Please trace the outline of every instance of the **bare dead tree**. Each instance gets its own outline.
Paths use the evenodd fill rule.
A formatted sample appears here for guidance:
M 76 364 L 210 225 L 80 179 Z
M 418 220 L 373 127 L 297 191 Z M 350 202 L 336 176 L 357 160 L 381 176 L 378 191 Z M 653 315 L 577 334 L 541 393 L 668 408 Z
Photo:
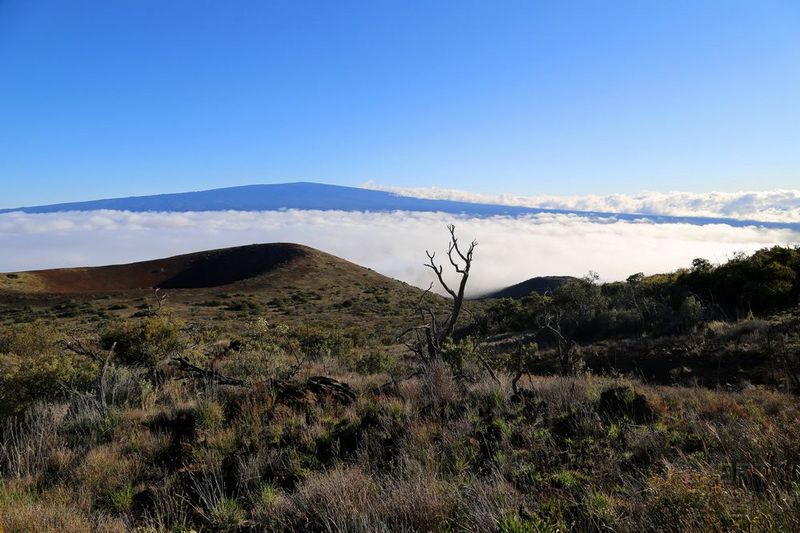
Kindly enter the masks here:
M 295 363 L 291 366 L 287 372 L 286 379 L 293 379 L 307 362 L 309 358 L 307 354 L 292 343 L 287 343 L 285 349 L 291 354 L 295 361 Z
M 441 286 L 453 299 L 451 311 L 438 333 L 437 339 L 439 343 L 452 335 L 463 304 L 466 285 L 468 280 L 473 259 L 473 252 L 478 243 L 473 240 L 464 254 L 461 250 L 455 232 L 455 226 L 451 224 L 447 226 L 451 239 L 448 248 L 447 256 L 449 261 L 455 270 L 461 277 L 459 281 L 457 291 L 452 290 L 443 279 L 443 266 L 435 263 L 435 252 L 431 253 L 426 250 L 429 261 L 424 265 L 434 271 Z M 454 259 L 454 252 L 458 256 Z
M 553 310 L 549 310 L 542 315 L 538 317 L 538 324 L 540 331 L 545 331 L 551 334 L 554 340 L 556 345 L 561 375 L 571 375 L 575 373 L 577 367 L 579 346 L 571 334 L 564 331 L 563 324 L 565 318 L 563 310 L 558 309 Z
M 113 342 L 105 357 L 101 371 L 98 377 L 98 394 L 99 400 L 103 413 L 108 413 L 107 394 L 108 384 L 107 377 L 110 361 L 114 353 L 117 343 Z
M 416 309 L 420 316 L 422 324 L 410 327 L 401 333 L 398 337 L 398 341 L 402 342 L 409 350 L 417 355 L 418 359 L 424 361 L 432 357 L 436 352 L 435 343 L 435 339 L 437 328 L 437 322 L 435 313 L 426 299 L 433 286 L 433 281 L 429 286 L 421 295 L 416 305 Z
M 433 287 L 433 282 L 421 296 L 416 307 L 420 317 L 421 324 L 407 329 L 400 336 L 401 341 L 422 360 L 433 360 L 438 358 L 441 351 L 443 342 L 452 335 L 462 309 L 466 287 L 472 265 L 474 250 L 477 245 L 477 241 L 472 241 L 466 250 L 462 250 L 455 232 L 455 226 L 451 224 L 447 226 L 450 236 L 447 254 L 448 261 L 460 278 L 455 290 L 444 280 L 444 266 L 436 262 L 436 253 L 425 250 L 429 261 L 423 265 L 431 269 L 435 274 L 438 281 L 443 290 L 453 299 L 448 315 L 441 323 L 435 312 L 426 299 Z M 411 340 L 405 340 L 412 336 Z
M 526 394 L 523 389 L 518 388 L 518 384 L 521 378 L 526 374 L 530 380 L 531 366 L 536 363 L 539 358 L 539 348 L 538 343 L 533 340 L 538 336 L 538 332 L 524 341 L 520 341 L 517 345 L 516 349 L 512 355 L 511 362 L 511 368 L 514 372 L 511 382 L 512 392 L 516 395 Z
M 167 299 L 168 295 L 160 292 L 160 288 L 156 287 L 153 291 L 154 298 L 157 305 L 157 309 L 160 310 L 162 309 Z

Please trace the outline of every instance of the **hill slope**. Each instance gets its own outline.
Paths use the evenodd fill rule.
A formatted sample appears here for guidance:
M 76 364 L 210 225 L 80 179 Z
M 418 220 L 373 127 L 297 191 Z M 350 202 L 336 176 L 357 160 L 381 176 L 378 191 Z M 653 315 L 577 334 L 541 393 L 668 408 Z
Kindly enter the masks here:
M 213 250 L 129 264 L 96 267 L 70 268 L 0 274 L 0 321 L 27 321 L 52 316 L 77 319 L 94 313 L 98 318 L 125 317 L 151 308 L 154 303 L 153 288 L 165 289 L 161 294 L 168 294 L 168 307 L 182 316 L 216 321 L 239 320 L 252 316 L 263 316 L 271 320 L 283 321 L 287 316 L 300 318 L 305 323 L 323 322 L 343 324 L 384 324 L 391 328 L 414 307 L 422 291 L 417 288 L 316 249 L 289 243 L 272 243 Z M 444 299 L 432 294 L 435 306 L 444 305 Z
M 309 247 L 290 243 L 269 243 L 219 249 L 127 264 L 94 267 L 68 268 L 22 272 L 0 275 L 0 292 L 60 294 L 78 295 L 157 289 L 216 289 L 257 291 L 295 282 L 311 275 L 321 284 L 334 281 L 341 283 L 357 278 L 368 278 L 373 283 L 407 285 L 345 260 Z
M 17 282 L 0 283 L 0 287 L 17 292 L 29 292 L 57 294 L 75 294 L 113 292 L 155 288 L 174 289 L 194 289 L 219 287 L 249 281 L 289 267 L 296 262 L 313 262 L 327 255 L 321 252 L 295 244 L 278 243 L 272 244 L 254 245 L 207 251 L 154 260 L 111 266 L 54 269 L 18 273 L 5 276 L 7 280 L 21 280 Z M 338 259 L 328 255 L 327 261 Z
M 486 298 L 522 298 L 535 291 L 540 294 L 557 289 L 561 285 L 576 278 L 569 276 L 543 276 L 532 278 L 497 291 L 486 296 Z

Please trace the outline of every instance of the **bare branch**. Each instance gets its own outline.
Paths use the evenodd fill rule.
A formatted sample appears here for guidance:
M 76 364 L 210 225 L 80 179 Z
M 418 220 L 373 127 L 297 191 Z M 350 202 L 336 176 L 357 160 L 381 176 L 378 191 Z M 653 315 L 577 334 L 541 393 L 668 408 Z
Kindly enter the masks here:
M 464 274 L 465 272 L 463 268 L 454 260 L 452 254 L 455 249 L 457 252 L 457 245 L 452 241 L 448 248 L 448 258 L 452 266 L 453 266 L 457 273 Z
M 457 296 L 456 292 L 451 289 L 443 279 L 443 267 L 439 265 L 436 265 L 434 258 L 435 258 L 435 252 L 433 253 L 426 251 L 426 253 L 430 261 L 424 265 L 428 268 L 432 269 L 435 273 L 441 286 L 455 299 Z
M 458 245 L 458 240 L 455 235 L 455 226 L 451 224 L 447 226 L 451 236 L 451 250 L 454 249 L 462 260 L 467 264 L 467 270 L 470 265 L 472 260 L 472 256 L 474 249 L 477 245 L 477 241 L 473 240 L 471 243 L 466 255 L 462 253 Z
M 105 358 L 96 351 L 87 347 L 82 341 L 73 335 L 71 335 L 69 340 L 61 340 L 59 343 L 63 348 L 75 354 L 87 357 L 95 361 L 102 362 Z

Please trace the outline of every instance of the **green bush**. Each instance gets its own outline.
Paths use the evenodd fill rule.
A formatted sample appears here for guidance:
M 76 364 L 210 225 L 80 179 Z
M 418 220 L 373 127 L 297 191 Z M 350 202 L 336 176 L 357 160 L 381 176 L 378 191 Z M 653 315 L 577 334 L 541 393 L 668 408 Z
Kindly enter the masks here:
M 699 299 L 692 295 L 685 298 L 681 304 L 678 312 L 684 332 L 690 330 L 700 323 L 704 315 L 704 308 L 702 303 Z
M 498 531 L 501 533 L 556 533 L 563 530 L 561 528 L 546 521 L 541 519 L 537 516 L 533 516 L 526 518 L 522 518 L 515 514 L 507 514 L 498 522 Z
M 101 344 L 106 350 L 115 345 L 115 354 L 119 361 L 125 364 L 137 366 L 153 366 L 159 361 L 166 357 L 179 354 L 184 350 L 186 343 L 181 332 L 180 324 L 168 315 L 162 314 L 158 314 L 136 321 L 127 321 L 115 323 L 104 332 L 101 338 Z
M 470 336 L 456 342 L 451 339 L 446 339 L 442 346 L 441 354 L 442 358 L 451 368 L 453 372 L 459 374 L 463 372 L 464 368 L 464 364 L 477 360 L 476 350 L 477 346 Z
M 354 340 L 352 336 L 347 335 L 342 332 L 337 330 L 331 331 L 319 329 L 307 329 L 306 331 L 298 332 L 295 335 L 302 351 L 305 355 L 313 360 L 318 360 L 324 357 L 328 357 L 341 358 L 349 355 L 354 346 Z
M 108 492 L 103 499 L 106 508 L 113 513 L 122 514 L 129 512 L 132 508 L 135 494 L 133 487 L 129 484 L 126 485 Z
M 375 374 L 389 371 L 392 365 L 392 359 L 389 355 L 382 351 L 371 351 L 366 354 L 359 357 L 355 358 L 350 366 L 354 370 L 362 374 Z
M 87 358 L 64 351 L 58 347 L 56 334 L 50 329 L 38 323 L 22 325 L 13 325 L 0 330 L 0 417 L 18 414 L 27 406 L 39 400 L 51 400 L 63 395 L 68 388 L 82 389 L 89 385 L 97 376 L 97 365 Z

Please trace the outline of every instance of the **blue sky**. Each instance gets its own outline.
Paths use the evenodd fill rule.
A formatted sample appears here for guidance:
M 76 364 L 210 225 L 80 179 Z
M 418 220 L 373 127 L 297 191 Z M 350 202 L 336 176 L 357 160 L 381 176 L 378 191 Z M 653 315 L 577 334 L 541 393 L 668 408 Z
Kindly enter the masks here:
M 788 1 L 478 2 L 293 2 L 118 0 L 114 1 L 0 0 L 0 207 L 210 188 L 251 183 L 310 181 L 355 185 L 368 181 L 404 187 L 439 186 L 492 194 L 601 194 L 647 190 L 723 191 L 798 188 L 800 177 L 800 4 Z

